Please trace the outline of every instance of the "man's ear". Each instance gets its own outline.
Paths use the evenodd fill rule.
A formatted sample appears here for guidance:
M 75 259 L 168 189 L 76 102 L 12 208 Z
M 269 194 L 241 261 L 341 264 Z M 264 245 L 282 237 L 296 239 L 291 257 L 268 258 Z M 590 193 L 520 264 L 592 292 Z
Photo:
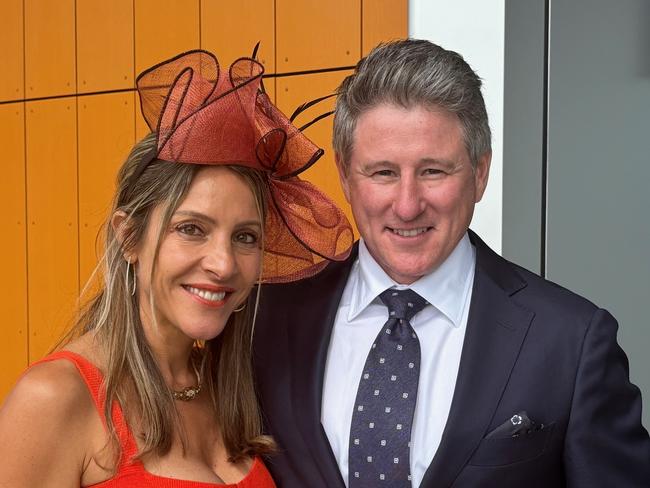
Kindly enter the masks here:
M 482 198 L 486 188 L 488 180 L 492 153 L 488 151 L 482 155 L 477 162 L 476 168 L 474 168 L 475 188 L 475 203 L 478 203 Z
M 124 259 L 131 263 L 135 263 L 138 259 L 136 250 L 134 249 L 125 250 L 124 245 L 128 230 L 128 215 L 123 211 L 118 209 L 111 218 L 111 225 L 120 246 L 123 250 L 123 255 Z
M 337 153 L 335 156 L 336 165 L 342 189 L 345 197 L 348 203 L 350 203 L 350 193 L 348 177 L 349 175 L 348 173 L 349 169 L 342 160 L 341 156 Z

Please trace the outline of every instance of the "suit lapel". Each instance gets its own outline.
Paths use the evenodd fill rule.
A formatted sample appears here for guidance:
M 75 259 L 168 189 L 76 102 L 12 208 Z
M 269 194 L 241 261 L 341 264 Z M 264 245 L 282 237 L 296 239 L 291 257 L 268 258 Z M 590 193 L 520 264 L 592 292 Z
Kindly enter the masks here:
M 520 276 L 501 258 L 495 254 L 470 230 L 470 237 L 477 249 L 477 263 L 467 328 L 456 385 L 449 416 L 438 450 L 422 481 L 421 487 L 446 487 L 452 484 L 486 433 L 516 360 L 534 314 L 530 311 L 519 306 L 511 299 L 511 295 L 527 285 Z
M 344 487 L 344 483 L 328 440 L 320 421 L 323 383 L 326 360 L 333 325 L 352 264 L 358 254 L 356 244 L 349 258 L 342 263 L 331 263 L 319 276 L 301 283 L 304 287 L 299 295 L 295 297 L 296 302 L 292 313 L 289 342 L 292 378 L 291 383 L 293 407 L 297 425 L 324 480 L 324 487 Z

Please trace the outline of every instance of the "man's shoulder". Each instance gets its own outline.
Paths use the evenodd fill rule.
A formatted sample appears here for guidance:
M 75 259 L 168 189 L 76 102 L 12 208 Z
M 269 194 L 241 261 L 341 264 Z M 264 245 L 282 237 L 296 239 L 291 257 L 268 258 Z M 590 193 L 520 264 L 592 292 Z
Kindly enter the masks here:
M 526 281 L 527 285 L 521 292 L 521 297 L 526 297 L 544 304 L 549 307 L 560 310 L 570 310 L 574 313 L 582 312 L 591 316 L 598 307 L 586 297 L 582 296 L 560 284 L 545 278 L 512 262 L 508 262 L 519 275 Z
M 519 275 L 526 285 L 511 296 L 512 300 L 520 306 L 534 313 L 537 324 L 543 324 L 543 329 L 555 336 L 563 337 L 566 341 L 571 334 L 580 339 L 589 327 L 600 308 L 587 298 L 557 283 L 543 277 L 523 267 L 504 259 L 514 272 Z
M 484 242 L 475 243 L 479 250 L 477 257 L 477 269 L 487 273 L 508 293 L 515 302 L 537 313 L 578 316 L 586 318 L 591 317 L 599 307 L 588 299 L 562 285 L 545 278 L 495 253 Z

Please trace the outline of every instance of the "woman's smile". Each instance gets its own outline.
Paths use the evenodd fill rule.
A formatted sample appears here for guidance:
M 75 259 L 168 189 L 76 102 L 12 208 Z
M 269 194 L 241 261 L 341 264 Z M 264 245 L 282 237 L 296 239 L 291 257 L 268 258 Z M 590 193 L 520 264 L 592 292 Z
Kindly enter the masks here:
M 216 287 L 211 285 L 195 285 L 181 285 L 191 296 L 194 299 L 198 302 L 209 307 L 215 308 L 219 308 L 225 305 L 226 301 L 234 290 L 231 288 Z

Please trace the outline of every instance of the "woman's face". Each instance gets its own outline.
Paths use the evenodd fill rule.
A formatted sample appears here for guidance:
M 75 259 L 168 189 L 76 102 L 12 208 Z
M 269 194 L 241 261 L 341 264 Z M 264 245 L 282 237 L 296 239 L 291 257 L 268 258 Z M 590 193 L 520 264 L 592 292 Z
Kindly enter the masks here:
M 152 291 L 158 331 L 164 336 L 172 336 L 178 331 L 191 339 L 210 340 L 221 333 L 231 313 L 243 303 L 259 276 L 262 255 L 261 242 L 263 225 L 253 193 L 242 177 L 225 167 L 207 166 L 197 172 L 184 199 L 173 215 L 168 228 L 164 229 L 153 280 L 151 274 L 158 232 L 162 218 L 162 210 L 159 206 L 153 211 L 148 227 L 141 244 L 137 246 L 137 290 L 142 321 L 147 329 L 152 325 L 150 295 Z

